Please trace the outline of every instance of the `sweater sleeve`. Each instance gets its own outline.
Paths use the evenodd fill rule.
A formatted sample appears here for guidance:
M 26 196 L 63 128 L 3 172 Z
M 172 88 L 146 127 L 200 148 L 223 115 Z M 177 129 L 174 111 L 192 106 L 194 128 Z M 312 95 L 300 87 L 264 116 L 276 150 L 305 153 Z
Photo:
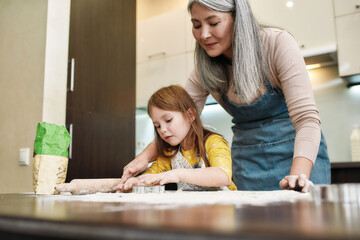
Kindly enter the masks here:
M 231 183 L 232 177 L 232 163 L 231 154 L 228 143 L 226 141 L 223 137 L 217 134 L 212 134 L 214 135 L 209 136 L 205 143 L 205 146 L 210 167 L 218 167 L 224 171 L 228 176 Z
M 191 74 L 189 76 L 186 82 L 185 87 L 186 90 L 194 102 L 196 106 L 199 113 L 201 114 L 202 111 L 205 105 L 206 100 L 209 94 L 210 93 L 204 90 L 203 90 L 197 78 L 195 70 L 193 70 Z
M 274 40 L 273 50 L 270 56 L 273 61 L 269 61 L 271 70 L 275 72 L 280 84 L 285 97 L 286 102 L 292 122 L 295 128 L 296 134 L 293 157 L 304 157 L 310 160 L 314 163 L 316 159 L 319 147 L 321 137 L 319 112 L 316 108 L 312 88 L 303 57 L 295 40 L 290 34 L 284 31 L 281 31 Z

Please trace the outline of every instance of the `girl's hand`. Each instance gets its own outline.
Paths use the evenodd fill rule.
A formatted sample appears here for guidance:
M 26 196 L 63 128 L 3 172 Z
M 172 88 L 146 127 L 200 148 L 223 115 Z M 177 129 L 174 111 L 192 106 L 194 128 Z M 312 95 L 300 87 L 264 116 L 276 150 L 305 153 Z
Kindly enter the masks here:
M 132 190 L 133 186 L 135 186 L 142 185 L 137 177 L 131 177 L 133 178 L 128 178 L 126 182 L 124 183 L 120 183 L 112 189 L 115 191 L 118 192 L 128 192 Z
M 305 174 L 302 174 L 298 175 L 290 175 L 285 177 L 281 180 L 279 184 L 282 189 L 291 190 L 297 190 L 305 193 L 309 191 L 311 186 L 315 186 L 314 185 L 309 179 L 308 180 Z
M 169 183 L 176 183 L 180 181 L 179 178 L 178 171 L 176 170 L 171 170 L 169 171 L 168 171 L 156 174 L 146 174 L 139 176 L 139 179 L 142 184 L 149 185 L 163 185 Z

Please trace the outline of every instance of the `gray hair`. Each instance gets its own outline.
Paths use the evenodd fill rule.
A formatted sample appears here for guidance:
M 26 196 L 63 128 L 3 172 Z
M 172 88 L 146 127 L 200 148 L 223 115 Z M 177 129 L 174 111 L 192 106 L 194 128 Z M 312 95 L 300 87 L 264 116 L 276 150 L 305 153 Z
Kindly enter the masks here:
M 251 103 L 257 96 L 267 76 L 268 70 L 266 59 L 263 52 L 263 46 L 260 33 L 260 27 L 256 21 L 247 0 L 189 0 L 188 7 L 190 13 L 192 5 L 196 2 L 206 7 L 215 11 L 226 12 L 230 12 L 234 18 L 233 44 L 232 42 L 233 52 L 232 66 L 233 68 L 233 83 L 237 94 L 247 103 Z M 225 57 L 221 55 L 213 58 L 208 56 L 205 50 L 201 47 L 199 43 L 196 43 L 195 52 L 195 67 L 201 84 L 204 89 L 208 91 L 213 91 L 221 93 L 226 93 L 230 86 L 230 81 Z

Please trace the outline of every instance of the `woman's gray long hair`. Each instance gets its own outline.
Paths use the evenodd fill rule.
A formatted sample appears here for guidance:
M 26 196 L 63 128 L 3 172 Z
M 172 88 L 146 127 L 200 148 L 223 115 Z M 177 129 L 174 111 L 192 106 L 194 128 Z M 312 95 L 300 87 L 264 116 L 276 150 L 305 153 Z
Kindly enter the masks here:
M 260 33 L 260 28 L 253 15 L 247 0 L 189 0 L 188 7 L 190 13 L 192 4 L 196 2 L 212 10 L 223 12 L 230 12 L 234 18 L 233 45 L 233 57 L 232 61 L 233 73 L 233 83 L 237 94 L 241 96 L 246 103 L 251 103 L 257 96 L 267 76 L 267 66 L 266 59 L 264 55 Z M 199 77 L 200 82 L 205 90 L 209 91 L 213 91 L 221 93 L 226 93 L 230 86 L 225 56 L 209 57 L 205 50 L 201 47 L 199 43 L 196 43 L 195 54 L 195 67 Z

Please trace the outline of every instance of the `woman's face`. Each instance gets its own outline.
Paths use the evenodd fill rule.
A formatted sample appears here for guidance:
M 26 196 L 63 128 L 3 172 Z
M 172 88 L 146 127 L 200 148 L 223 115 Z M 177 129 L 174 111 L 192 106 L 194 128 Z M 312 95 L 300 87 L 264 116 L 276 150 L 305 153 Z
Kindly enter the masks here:
M 232 59 L 232 44 L 233 36 L 234 20 L 230 12 L 220 12 L 209 9 L 198 3 L 194 3 L 191 8 L 191 20 L 193 24 L 193 28 L 192 29 L 193 35 L 202 48 L 205 50 L 210 57 L 216 57 L 222 54 L 226 56 L 228 59 Z

